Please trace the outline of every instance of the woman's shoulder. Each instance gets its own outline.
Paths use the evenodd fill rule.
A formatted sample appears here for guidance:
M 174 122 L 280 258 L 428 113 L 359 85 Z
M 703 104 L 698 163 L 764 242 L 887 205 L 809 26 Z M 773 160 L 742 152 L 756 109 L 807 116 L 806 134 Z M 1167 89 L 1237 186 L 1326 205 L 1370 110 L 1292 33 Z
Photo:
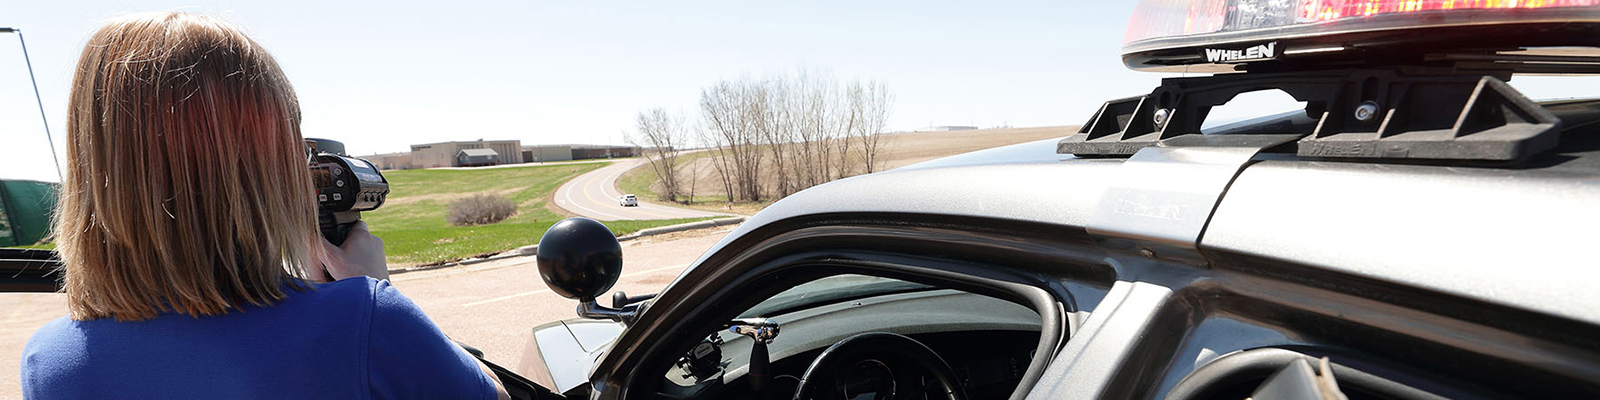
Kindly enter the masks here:
M 373 308 L 391 308 L 397 306 L 404 306 L 411 303 L 387 280 L 380 280 L 365 276 L 347 278 L 333 282 L 315 284 L 314 290 L 306 291 L 314 297 L 324 297 L 330 300 L 355 299 L 367 300 Z
M 51 320 L 36 331 L 30 339 L 27 347 L 31 348 L 64 342 L 69 345 L 102 331 L 143 326 L 239 324 L 248 324 L 254 320 L 263 318 L 280 321 L 285 314 L 306 317 L 318 314 L 348 316 L 353 312 L 364 314 L 373 308 L 388 283 L 367 277 L 356 277 L 328 283 L 307 283 L 301 287 L 291 282 L 284 284 L 285 298 L 266 306 L 246 305 L 223 314 L 196 318 L 168 310 L 152 319 L 133 324 L 121 323 L 110 318 L 86 320 L 74 320 L 64 316 Z
M 73 361 L 86 359 L 85 337 L 75 326 L 75 322 L 63 316 L 48 322 L 31 336 L 24 347 L 20 359 L 20 388 L 26 397 L 41 397 L 34 395 L 42 389 L 62 380 L 50 379 L 55 376 L 80 376 L 85 363 Z
M 365 276 L 357 276 L 336 281 L 321 283 L 311 283 L 315 290 L 309 291 L 315 293 L 332 296 L 349 296 L 360 297 L 365 296 L 369 297 L 377 293 L 381 285 L 387 285 L 387 282 L 378 280 Z
M 426 322 L 427 327 L 432 325 L 418 305 L 402 293 L 387 280 L 374 280 L 371 284 L 373 303 L 374 324 L 382 323 L 386 316 L 389 323 L 406 323 Z
M 315 289 L 304 294 L 317 299 L 311 301 L 317 303 L 340 302 L 362 302 L 367 309 L 373 323 L 412 321 L 426 319 L 419 307 L 386 280 L 380 280 L 363 276 L 343 279 L 335 282 L 317 284 Z M 384 321 L 386 316 L 389 321 Z
M 70 346 L 70 344 L 79 343 L 84 339 L 80 331 L 74 327 L 74 322 L 66 316 L 62 316 L 49 321 L 42 327 L 34 332 L 24 347 L 23 358 L 24 362 L 28 361 L 29 355 L 43 353 L 49 353 L 41 350 L 58 347 L 73 348 L 82 346 Z
M 246 306 L 239 315 L 246 316 L 253 314 L 268 314 L 295 315 L 299 318 L 319 319 L 326 318 L 349 319 L 353 316 L 369 316 L 377 304 L 377 300 L 382 282 L 365 276 L 342 279 L 338 281 L 322 283 L 309 283 L 297 288 L 294 283 L 286 283 L 284 288 L 285 298 L 271 305 L 263 307 Z M 345 322 L 361 322 L 365 317 Z M 259 316 L 263 318 L 271 318 L 264 315 Z

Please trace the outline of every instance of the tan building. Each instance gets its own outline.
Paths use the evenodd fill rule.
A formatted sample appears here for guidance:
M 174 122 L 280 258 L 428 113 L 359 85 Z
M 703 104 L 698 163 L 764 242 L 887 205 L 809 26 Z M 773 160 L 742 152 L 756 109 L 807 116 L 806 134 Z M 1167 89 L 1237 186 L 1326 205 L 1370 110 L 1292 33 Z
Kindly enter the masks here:
M 546 145 L 544 146 L 526 146 L 522 147 L 523 155 L 522 157 L 524 162 L 539 162 L 562 161 L 572 160 L 572 146 L 566 145 Z
M 414 162 L 414 158 L 411 152 L 404 152 L 400 153 L 395 153 L 379 154 L 363 157 L 377 166 L 380 170 L 399 170 L 414 169 L 418 168 Z
M 629 157 L 638 156 L 642 153 L 640 148 L 629 146 L 591 145 L 555 145 L 521 146 L 519 140 L 490 141 L 480 140 L 467 142 L 446 142 L 412 145 L 410 152 L 381 154 L 364 157 L 384 170 L 393 170 L 507 164 Z M 495 157 L 491 163 L 484 152 L 468 152 L 467 157 L 463 159 L 463 151 L 476 149 L 492 150 Z
M 480 140 L 468 142 L 446 142 L 415 145 L 411 146 L 412 163 L 418 168 L 431 168 L 460 166 L 457 156 L 462 150 L 473 149 L 490 149 L 499 155 L 498 163 L 505 164 L 524 163 L 522 149 L 519 140 L 510 140 L 490 141 Z

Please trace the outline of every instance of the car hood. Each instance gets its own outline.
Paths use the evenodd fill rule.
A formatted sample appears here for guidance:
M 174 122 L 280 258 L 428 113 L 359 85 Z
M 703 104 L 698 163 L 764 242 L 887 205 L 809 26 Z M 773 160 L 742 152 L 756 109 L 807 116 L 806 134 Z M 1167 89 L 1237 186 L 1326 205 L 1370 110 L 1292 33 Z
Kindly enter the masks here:
M 566 393 L 589 382 L 592 370 L 606 351 L 623 331 L 624 325 L 616 322 L 579 319 L 571 319 L 543 325 L 534 329 L 530 351 L 526 352 L 519 373 L 532 380 L 551 385 L 551 389 L 561 393 Z

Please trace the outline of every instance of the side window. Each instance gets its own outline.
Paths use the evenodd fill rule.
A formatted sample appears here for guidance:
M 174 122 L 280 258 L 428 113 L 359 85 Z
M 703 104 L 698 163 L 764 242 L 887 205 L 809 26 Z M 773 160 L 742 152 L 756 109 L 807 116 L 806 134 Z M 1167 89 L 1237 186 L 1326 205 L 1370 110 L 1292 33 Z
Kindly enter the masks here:
M 972 399 L 1005 399 L 1017 388 L 1040 340 L 1040 315 L 1028 307 L 1005 300 L 945 287 L 875 276 L 844 274 L 812 280 L 782 291 L 735 315 L 725 326 L 707 333 L 706 339 L 687 350 L 677 364 L 663 377 L 662 396 L 672 398 L 715 398 L 719 399 L 788 398 L 803 390 L 806 398 L 853 399 L 915 398 L 948 398 L 950 392 L 960 391 Z

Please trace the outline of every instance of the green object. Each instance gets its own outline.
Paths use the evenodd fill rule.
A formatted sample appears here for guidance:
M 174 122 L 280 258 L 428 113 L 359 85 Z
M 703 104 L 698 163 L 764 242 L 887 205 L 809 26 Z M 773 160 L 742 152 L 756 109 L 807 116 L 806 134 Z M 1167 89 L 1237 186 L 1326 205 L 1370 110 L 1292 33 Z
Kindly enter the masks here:
M 58 189 L 58 184 L 53 183 L 25 180 L 0 180 L 0 246 L 28 246 L 38 244 L 47 237 L 51 228 L 51 218 L 55 209 Z

